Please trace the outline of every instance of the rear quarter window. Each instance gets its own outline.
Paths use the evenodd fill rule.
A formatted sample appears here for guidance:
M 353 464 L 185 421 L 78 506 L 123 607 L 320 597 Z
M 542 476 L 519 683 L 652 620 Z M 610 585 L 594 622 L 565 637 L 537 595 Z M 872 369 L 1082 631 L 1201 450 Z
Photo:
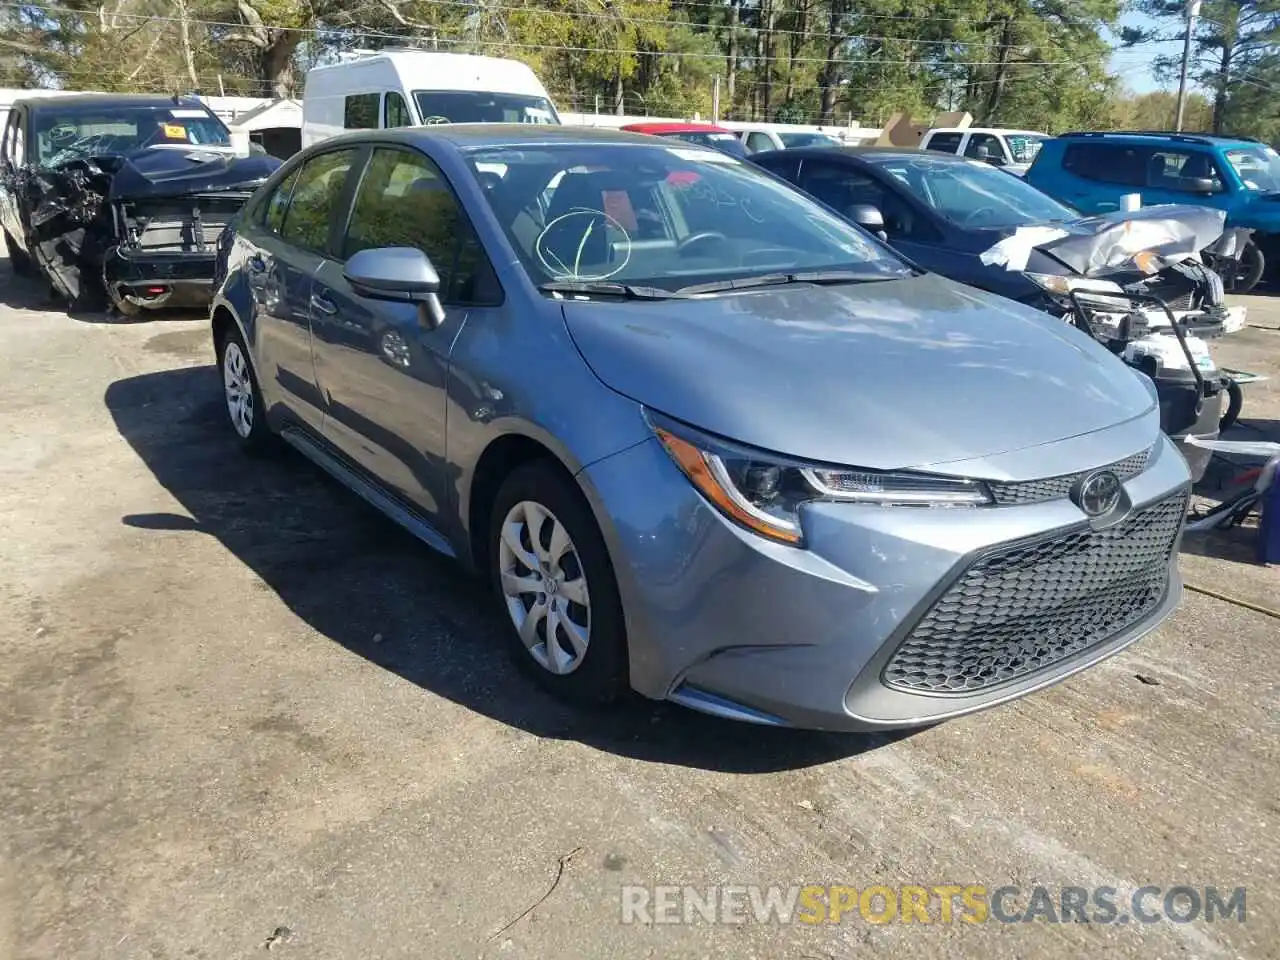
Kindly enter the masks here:
M 962 137 L 961 133 L 938 133 L 931 136 L 925 144 L 925 149 L 955 154 L 959 147 Z
M 345 98 L 344 119 L 344 129 L 378 129 L 379 105 L 380 97 L 378 93 L 361 94 L 349 95 Z

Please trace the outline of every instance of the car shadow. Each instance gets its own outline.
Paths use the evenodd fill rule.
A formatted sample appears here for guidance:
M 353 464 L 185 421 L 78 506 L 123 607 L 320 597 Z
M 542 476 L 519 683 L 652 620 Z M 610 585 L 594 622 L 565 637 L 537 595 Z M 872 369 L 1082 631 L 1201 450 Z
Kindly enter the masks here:
M 61 313 L 81 323 L 117 325 L 171 321 L 184 321 L 206 317 L 208 312 L 198 309 L 164 309 L 143 311 L 135 316 L 125 316 L 113 310 L 70 310 L 65 300 L 54 293 L 48 281 L 42 275 L 20 276 L 15 273 L 7 260 L 0 260 L 0 305 L 23 310 L 37 310 Z
M 1231 499 L 1253 486 L 1257 469 L 1265 464 L 1266 458 L 1254 455 L 1220 452 L 1215 452 L 1202 478 L 1196 485 L 1194 492 L 1199 516 L 1215 505 Z M 1257 565 L 1256 542 L 1258 534 L 1258 514 L 1256 510 L 1244 524 L 1197 533 L 1188 533 L 1183 538 L 1181 552 L 1250 565 Z M 1221 440 L 1280 443 L 1280 420 L 1243 418 L 1221 434 Z
M 601 750 L 647 761 L 729 772 L 756 773 L 806 767 L 856 755 L 910 734 L 856 735 L 767 728 L 726 721 L 636 697 L 604 711 L 570 706 L 544 693 L 518 671 L 504 652 L 502 631 L 508 628 L 484 588 L 455 563 L 432 552 L 302 458 L 288 453 L 251 460 L 238 448 L 225 421 L 220 382 L 213 366 L 162 371 L 118 381 L 108 388 L 104 400 L 121 435 L 190 516 L 165 512 L 127 515 L 122 522 L 137 529 L 213 536 L 261 579 L 260 589 L 271 591 L 314 630 L 372 662 L 432 692 L 499 721 L 540 736 L 576 740 Z

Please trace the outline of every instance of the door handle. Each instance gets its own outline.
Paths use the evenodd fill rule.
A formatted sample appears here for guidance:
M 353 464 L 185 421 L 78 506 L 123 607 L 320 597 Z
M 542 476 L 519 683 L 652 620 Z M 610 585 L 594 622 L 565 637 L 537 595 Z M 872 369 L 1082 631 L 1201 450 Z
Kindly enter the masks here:
M 337 307 L 330 301 L 316 294 L 312 294 L 310 298 L 310 305 L 312 309 L 324 315 L 331 316 L 337 313 Z

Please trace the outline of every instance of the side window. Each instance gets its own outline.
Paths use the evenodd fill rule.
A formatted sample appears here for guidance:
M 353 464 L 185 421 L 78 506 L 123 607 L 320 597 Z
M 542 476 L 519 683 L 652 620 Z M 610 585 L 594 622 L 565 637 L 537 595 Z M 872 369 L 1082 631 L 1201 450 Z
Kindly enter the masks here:
M 964 155 L 970 158 L 987 161 L 993 161 L 1001 166 L 1006 162 L 1002 145 L 999 139 L 992 134 L 976 133 L 970 135 L 969 141 L 965 148 Z
M 956 132 L 936 133 L 929 139 L 925 149 L 929 150 L 954 154 L 958 151 L 963 134 Z
M 376 129 L 378 125 L 378 116 L 380 95 L 376 93 L 348 95 L 345 99 L 344 122 L 344 129 Z
M 389 129 L 408 126 L 412 125 L 410 113 L 406 102 L 401 94 L 395 91 L 390 91 L 385 94 L 384 109 L 384 127 Z
M 1064 153 L 1063 168 L 1081 178 L 1120 185 L 1141 187 L 1147 185 L 1147 160 L 1150 154 L 1150 148 L 1144 147 L 1096 143 L 1069 144 Z
M 775 149 L 772 140 L 763 132 L 756 131 L 750 133 L 746 140 L 746 149 L 751 153 L 767 151 Z
M 1212 183 L 1212 192 L 1222 192 L 1223 183 L 1212 157 L 1208 153 L 1171 150 L 1158 150 L 1152 153 L 1149 161 L 1147 186 L 1155 188 L 1188 193 L 1203 193 L 1203 180 Z
M 280 235 L 289 243 L 314 252 L 325 252 L 331 219 L 346 182 L 347 176 L 357 153 L 354 148 L 321 154 L 308 161 L 297 176 L 290 203 L 284 212 Z
M 344 258 L 366 249 L 396 246 L 417 247 L 429 257 L 441 280 L 441 297 L 447 302 L 490 302 L 497 288 L 492 271 L 462 206 L 435 164 L 422 154 L 391 148 L 375 150 L 358 189 L 341 251 Z
M 287 177 L 275 190 L 267 201 L 263 204 L 264 210 L 262 221 L 266 228 L 276 234 L 281 234 L 286 212 L 292 192 L 301 172 L 300 167 Z
M 872 177 L 839 165 L 806 161 L 803 166 L 798 181 L 800 188 L 847 217 L 851 217 L 852 208 L 859 205 L 875 206 L 884 217 L 886 234 L 892 239 L 928 239 L 932 231 L 927 224 L 921 223 L 914 210 L 891 190 Z

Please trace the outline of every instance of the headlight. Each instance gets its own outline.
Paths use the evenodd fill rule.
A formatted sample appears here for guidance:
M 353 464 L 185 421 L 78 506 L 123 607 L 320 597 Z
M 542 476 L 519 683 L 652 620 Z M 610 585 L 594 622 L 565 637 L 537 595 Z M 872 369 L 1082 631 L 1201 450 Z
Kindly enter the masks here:
M 1073 291 L 1078 294 L 1114 294 L 1124 297 L 1124 290 L 1117 282 L 1091 278 L 1027 272 L 1023 275 L 1049 293 L 1064 297 Z M 1122 301 L 1127 305 L 1129 300 L 1125 297 Z
M 822 500 L 852 502 L 884 506 L 969 507 L 993 502 L 984 485 L 977 481 L 904 472 L 886 472 L 805 464 L 701 438 L 692 439 L 655 424 L 655 433 L 671 457 L 700 492 L 725 515 L 746 528 L 777 541 L 794 545 L 803 542 L 798 510 L 802 503 Z

